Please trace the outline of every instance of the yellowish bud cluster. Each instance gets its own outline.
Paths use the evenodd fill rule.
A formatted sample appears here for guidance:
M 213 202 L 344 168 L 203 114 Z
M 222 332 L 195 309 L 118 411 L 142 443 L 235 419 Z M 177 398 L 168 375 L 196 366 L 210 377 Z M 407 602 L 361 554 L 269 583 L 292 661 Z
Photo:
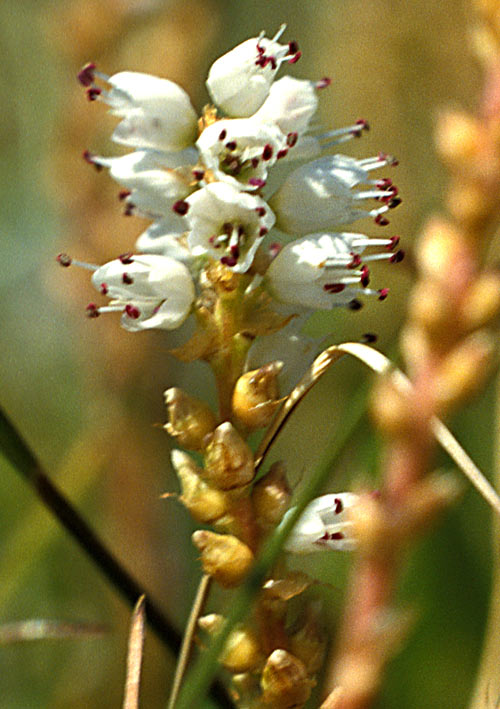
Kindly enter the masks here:
M 283 366 L 282 362 L 275 361 L 265 365 L 259 369 L 248 372 L 240 377 L 236 383 L 233 393 L 232 402 L 233 411 L 237 419 L 250 431 L 257 430 L 266 426 L 270 423 L 280 403 L 278 385 L 278 376 Z
M 264 667 L 261 678 L 262 698 L 264 704 L 272 709 L 291 709 L 295 707 L 302 707 L 309 698 L 315 682 L 310 678 L 303 662 L 289 652 L 283 649 L 276 649 L 269 656 Z
M 205 437 L 213 431 L 217 423 L 215 415 L 206 403 L 187 394 L 181 389 L 175 387 L 166 390 L 164 394 L 169 420 L 164 427 L 168 434 L 175 438 L 178 444 L 185 448 L 193 450 L 203 450 Z
M 250 548 L 236 537 L 228 534 L 219 534 L 206 530 L 196 530 L 192 536 L 193 542 L 201 553 L 201 561 L 205 573 L 211 576 L 222 586 L 228 588 L 239 585 L 246 576 L 253 561 L 254 556 Z
M 246 486 L 253 480 L 255 473 L 253 455 L 250 448 L 230 422 L 224 422 L 217 427 L 209 439 L 205 452 L 205 466 L 204 475 L 211 484 L 223 490 L 232 490 Z

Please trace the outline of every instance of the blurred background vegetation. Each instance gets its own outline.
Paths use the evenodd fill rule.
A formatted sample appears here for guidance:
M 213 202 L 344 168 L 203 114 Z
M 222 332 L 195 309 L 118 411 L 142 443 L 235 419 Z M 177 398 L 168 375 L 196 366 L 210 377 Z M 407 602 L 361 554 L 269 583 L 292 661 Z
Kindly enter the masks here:
M 80 157 L 85 148 L 112 155 L 109 137 L 113 122 L 102 105 L 88 104 L 74 77 L 83 63 L 93 59 L 105 73 L 128 69 L 160 74 L 184 86 L 198 109 L 208 101 L 203 82 L 211 62 L 230 47 L 265 28 L 270 36 L 282 22 L 288 23 L 287 39 L 297 38 L 304 56 L 292 72 L 298 77 L 332 77 L 332 87 L 322 94 L 320 121 L 327 126 L 343 126 L 362 116 L 371 122 L 371 133 L 345 151 L 362 158 L 385 150 L 401 160 L 394 176 L 404 200 L 388 229 L 401 235 L 408 248 L 425 217 L 439 206 L 445 174 L 433 153 L 433 129 L 437 110 L 444 105 L 474 106 L 480 75 L 468 48 L 469 3 L 464 0 L 412 0 L 317 0 L 307 3 L 296 0 L 2 0 L 0 7 L 0 140 L 1 152 L 0 247 L 2 251 L 0 401 L 57 482 L 126 565 L 159 600 L 180 630 L 184 625 L 201 571 L 189 538 L 194 525 L 177 502 L 158 499 L 161 493 L 178 489 L 169 465 L 169 440 L 157 424 L 165 420 L 162 392 L 173 384 L 214 399 L 212 383 L 204 366 L 179 367 L 166 352 L 179 337 L 156 331 L 130 335 L 111 316 L 89 321 L 83 308 L 94 297 L 86 272 L 59 270 L 53 258 L 61 250 L 98 264 L 130 249 L 147 223 L 121 216 L 116 185 L 104 174 L 97 174 Z M 0 708 L 13 709 L 120 706 L 130 611 L 9 466 L 0 458 L 0 624 L 34 617 L 105 623 L 110 630 L 104 637 L 43 641 L 0 647 Z M 418 618 L 402 653 L 391 665 L 380 708 L 466 707 L 478 662 L 487 609 L 491 560 L 489 510 L 469 488 L 461 502 L 420 545 L 411 559 L 401 593 Z M 292 480 L 305 476 L 332 435 L 363 376 L 359 365 L 343 362 L 331 371 L 308 399 L 278 445 L 273 457 L 287 453 Z M 393 353 L 412 277 L 412 257 L 396 268 L 378 269 L 377 282 L 391 287 L 391 297 L 383 304 L 369 302 L 361 313 L 334 312 L 314 317 L 308 331 L 336 342 L 376 331 L 382 351 Z M 480 467 L 490 475 L 493 465 L 493 385 L 451 424 L 454 431 Z M 366 421 L 332 475 L 329 490 L 343 489 L 362 479 L 376 482 L 380 444 Z M 173 667 L 173 659 L 150 632 L 147 636 L 141 706 L 164 707 Z M 324 597 L 328 622 L 335 626 L 349 560 L 322 553 L 303 565 L 325 583 L 317 592 Z

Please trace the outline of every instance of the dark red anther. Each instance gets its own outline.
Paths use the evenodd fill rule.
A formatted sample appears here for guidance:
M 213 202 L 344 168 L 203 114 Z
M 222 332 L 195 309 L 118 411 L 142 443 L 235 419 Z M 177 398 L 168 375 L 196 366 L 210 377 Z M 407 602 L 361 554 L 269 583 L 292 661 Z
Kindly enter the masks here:
M 225 145 L 225 146 L 229 151 L 233 151 L 236 150 L 237 145 L 236 141 L 232 140 L 233 141 L 228 141 Z
M 341 540 L 345 538 L 345 536 L 343 533 L 339 532 L 329 533 L 329 539 L 332 540 Z
M 343 510 L 343 504 L 341 499 L 337 497 L 334 500 L 334 513 L 336 514 L 340 514 Z
M 258 216 L 261 217 L 265 216 L 266 212 L 266 209 L 263 207 L 256 207 L 255 210 Z
M 270 63 L 273 70 L 276 70 L 277 68 L 277 64 L 276 59 L 274 56 L 270 56 L 268 59 L 269 63 Z M 295 63 L 291 60 L 289 60 L 289 63 Z
M 319 90 L 326 88 L 331 85 L 331 81 L 332 81 L 330 77 L 324 77 L 317 82 L 316 83 L 316 89 Z
M 238 245 L 231 245 L 230 248 L 231 256 L 235 258 L 236 259 L 238 259 L 240 255 L 240 250 Z
M 370 273 L 369 269 L 365 264 L 361 270 L 361 274 L 360 281 L 362 286 L 366 288 L 368 285 L 370 281 Z
M 298 62 L 302 55 L 302 53 L 301 51 L 297 51 L 294 56 L 291 57 L 288 61 L 289 64 L 294 64 Z
M 401 249 L 400 249 L 392 255 L 390 259 L 389 258 L 390 263 L 399 263 L 404 259 L 405 255 L 405 251 Z
M 220 133 L 218 139 L 221 141 L 225 140 L 225 139 L 227 136 L 227 132 L 224 128 Z
M 95 63 L 87 63 L 80 71 L 77 76 L 78 80 L 83 86 L 88 87 L 92 85 L 94 81 L 95 77 L 95 71 L 96 67 Z
M 296 144 L 298 140 L 298 133 L 296 132 L 292 132 L 288 133 L 286 138 L 286 142 L 289 148 L 294 147 Z
M 390 223 L 388 219 L 379 213 L 375 218 L 374 220 L 377 225 L 381 226 L 385 226 L 389 224 Z
M 203 180 L 205 174 L 204 170 L 200 169 L 194 169 L 192 173 L 195 180 L 199 181 Z
M 134 213 L 135 206 L 132 202 L 128 202 L 125 207 L 123 212 L 124 216 L 132 216 Z
M 249 185 L 254 186 L 260 189 L 264 187 L 266 183 L 266 181 L 262 179 L 258 178 L 250 178 L 248 181 Z
M 402 199 L 398 197 L 393 197 L 388 203 L 389 210 L 390 209 L 392 209 L 398 206 L 402 201 Z
M 325 284 L 323 287 L 324 290 L 329 293 L 338 293 L 342 292 L 345 288 L 345 284 L 335 283 L 331 283 L 329 284 Z
M 372 333 L 364 333 L 360 339 L 361 343 L 366 344 L 372 344 L 378 341 L 378 337 L 376 334 Z
M 369 131 L 370 128 L 368 122 L 364 119 L 358 119 L 355 124 L 355 125 L 359 127 L 359 128 L 353 130 L 352 133 L 355 137 L 360 137 L 362 131 Z
M 133 258 L 133 254 L 132 252 L 128 252 L 119 256 L 118 258 L 122 264 L 127 265 L 133 263 L 134 259 Z
M 123 189 L 119 191 L 118 196 L 119 201 L 123 201 L 128 197 L 131 195 L 131 191 L 126 189 Z
M 259 231 L 259 237 L 261 237 L 265 236 L 268 232 L 268 228 L 267 228 L 264 226 L 262 226 Z
M 57 255 L 56 260 L 61 266 L 66 268 L 70 266 L 72 262 L 72 258 L 66 253 L 65 254 L 64 252 Z
M 279 242 L 274 242 L 269 245 L 269 254 L 273 259 L 279 254 L 283 247 Z
M 299 51 L 299 47 L 298 43 L 294 40 L 293 40 L 288 43 L 288 46 L 289 54 L 293 55 L 297 53 Z
M 98 307 L 95 303 L 91 303 L 86 306 L 86 313 L 87 317 L 92 318 L 96 318 L 100 315 Z
M 386 299 L 389 292 L 389 289 L 387 288 L 382 288 L 384 289 L 380 289 L 378 292 L 379 295 L 378 300 L 382 301 Z
M 353 299 L 347 304 L 347 308 L 352 311 L 357 311 L 363 308 L 363 303 L 357 299 Z
M 106 283 L 102 283 L 99 289 L 102 295 L 107 295 L 109 290 L 108 286 Z
M 269 143 L 265 145 L 262 153 L 262 157 L 264 161 L 270 160 L 272 158 L 273 154 L 273 148 Z
M 132 305 L 133 304 L 127 304 L 125 307 L 124 311 L 127 316 L 133 319 L 138 319 L 140 316 L 140 311 L 137 307 Z
M 86 91 L 87 97 L 90 102 L 94 101 L 101 95 L 102 91 L 100 88 L 96 87 L 89 87 Z
M 394 236 L 390 238 L 390 243 L 387 247 L 387 251 L 388 249 L 389 251 L 396 247 L 399 243 L 400 241 L 400 237 L 398 236 Z
M 288 150 L 289 149 L 285 148 L 278 151 L 276 156 L 277 160 L 284 158 L 288 154 Z
M 181 216 L 182 216 L 186 215 L 188 211 L 190 206 L 189 203 L 183 200 L 179 200 L 173 204 L 172 209 L 174 212 Z
M 134 280 L 127 272 L 124 272 L 122 275 L 122 281 L 125 285 L 129 285 L 133 284 Z
M 352 259 L 348 266 L 349 269 L 353 269 L 358 267 L 362 264 L 361 258 L 359 254 L 352 253 Z
M 104 167 L 96 162 L 95 161 L 95 157 L 89 150 L 85 150 L 82 154 L 83 159 L 89 164 L 93 165 L 94 167 L 97 171 L 101 171 Z
M 256 157 L 255 157 L 251 159 L 251 165 L 253 169 L 257 168 L 257 167 L 259 163 L 259 159 Z
M 389 189 L 392 185 L 392 180 L 389 178 L 383 178 L 379 180 L 378 180 L 376 184 L 376 187 L 382 190 Z
M 220 259 L 220 260 L 222 264 L 228 266 L 228 267 L 232 267 L 236 266 L 237 262 L 237 259 L 232 256 L 225 256 Z

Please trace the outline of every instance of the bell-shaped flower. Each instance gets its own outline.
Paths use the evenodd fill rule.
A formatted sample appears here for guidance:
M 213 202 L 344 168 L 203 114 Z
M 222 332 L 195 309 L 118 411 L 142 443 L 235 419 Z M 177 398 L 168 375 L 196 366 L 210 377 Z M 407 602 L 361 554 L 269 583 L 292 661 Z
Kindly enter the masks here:
M 187 243 L 186 235 L 188 227 L 185 219 L 172 211 L 168 214 L 150 225 L 137 239 L 135 246 L 137 252 L 145 254 L 156 254 L 170 257 L 187 264 L 191 264 L 193 257 Z
M 195 295 L 194 283 L 188 268 L 182 263 L 172 258 L 158 255 L 136 255 L 126 254 L 97 268 L 76 262 L 75 265 L 85 265 L 93 270 L 92 283 L 102 294 L 111 297 L 109 306 L 99 307 L 92 303 L 87 308 L 88 317 L 94 317 L 107 312 L 122 312 L 121 325 L 130 332 L 154 328 L 171 330 L 180 326 L 189 315 Z
M 306 507 L 284 544 L 284 550 L 295 553 L 308 553 L 325 550 L 350 551 L 354 550 L 357 545 L 356 539 L 353 533 L 353 522 L 349 517 L 349 510 L 359 502 L 359 496 L 353 493 L 344 492 L 328 494 L 315 499 Z M 283 518 L 283 524 L 291 513 L 290 509 Z
M 146 150 L 137 150 L 128 154 L 118 157 L 87 156 L 88 161 L 98 166 L 108 168 L 112 178 L 127 189 L 119 194 L 127 205 L 126 212 L 130 214 L 136 211 L 141 215 L 153 219 L 159 218 L 170 214 L 173 206 L 176 202 L 185 198 L 195 189 L 196 184 L 193 177 L 192 166 L 187 165 L 173 168 L 168 166 L 168 156 L 161 152 Z
M 115 129 L 112 138 L 115 142 L 125 145 L 142 148 L 150 148 L 167 151 L 181 150 L 193 144 L 197 134 L 197 115 L 186 92 L 179 86 L 171 81 L 140 72 L 125 71 L 109 76 L 97 71 L 94 64 L 88 64 L 81 71 L 77 77 L 86 88 L 90 100 L 100 99 L 109 105 L 113 114 L 123 118 Z M 96 84 L 96 78 L 109 84 L 109 90 L 103 89 Z
M 351 223 L 361 218 L 371 216 L 378 224 L 385 225 L 390 222 L 382 215 L 402 201 L 397 197 L 397 189 L 389 179 L 373 180 L 369 178 L 369 171 L 394 163 L 394 159 L 384 155 L 359 161 L 343 155 L 324 156 L 293 171 L 269 201 L 276 215 L 278 228 L 290 234 L 304 234 L 310 232 L 335 229 L 337 226 Z M 364 200 L 375 199 L 382 202 L 382 206 L 369 210 L 361 208 Z M 367 189 L 353 190 L 358 185 L 366 185 Z
M 285 135 L 290 135 L 289 141 L 295 142 L 294 135 L 299 136 L 306 132 L 312 117 L 316 112 L 318 105 L 317 89 L 323 85 L 319 82 L 299 79 L 289 76 L 285 76 L 277 81 L 271 86 L 268 97 L 258 111 L 254 114 L 253 118 L 266 122 L 275 123 Z
M 273 166 L 277 159 L 284 156 L 282 151 L 286 149 L 286 138 L 276 124 L 263 122 L 250 118 L 245 119 L 226 119 L 214 122 L 203 130 L 196 144 L 200 153 L 201 160 L 216 180 L 226 182 L 239 189 L 258 190 L 266 184 L 268 169 Z
M 367 288 L 370 278 L 370 271 L 366 263 L 386 259 L 394 263 L 401 261 L 404 256 L 402 251 L 390 252 L 399 242 L 398 236 L 388 239 L 371 239 L 365 235 L 354 233 L 341 232 L 311 234 L 285 245 L 272 262 L 266 272 L 264 282 L 270 292 L 278 301 L 294 305 L 300 308 L 329 309 L 342 305 L 357 309 L 362 306 L 356 298 L 357 295 L 375 295 L 382 301 L 387 295 L 387 289 L 375 290 Z M 360 255 L 366 247 L 385 247 L 385 252 L 366 255 L 362 260 Z
M 266 38 L 263 31 L 260 36 L 249 39 L 238 45 L 215 61 L 211 67 L 206 82 L 207 89 L 214 103 L 229 116 L 238 117 L 248 117 L 257 111 L 266 99 L 275 76 L 281 64 L 286 61 L 294 64 L 300 57 L 298 46 L 293 42 L 283 46 L 278 41 L 287 26 L 283 25 L 275 36 L 271 39 Z
M 190 229 L 187 239 L 188 246 L 194 256 L 210 255 L 237 272 L 244 273 L 249 269 L 257 249 L 274 222 L 274 215 L 264 200 L 258 197 L 238 190 L 229 184 L 222 182 L 214 182 L 195 192 L 186 201 L 187 209 L 186 218 Z

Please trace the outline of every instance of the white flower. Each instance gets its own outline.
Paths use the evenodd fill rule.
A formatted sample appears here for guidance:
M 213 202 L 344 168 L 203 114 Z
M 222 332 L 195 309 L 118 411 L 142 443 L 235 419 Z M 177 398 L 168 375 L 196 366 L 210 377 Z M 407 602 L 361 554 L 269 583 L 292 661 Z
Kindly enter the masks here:
M 279 301 L 313 309 L 329 309 L 336 306 L 346 305 L 354 309 L 361 307 L 355 296 L 359 294 L 376 295 L 381 301 L 388 295 L 386 288 L 377 291 L 367 288 L 370 276 L 367 262 L 386 259 L 392 262 L 400 262 L 405 254 L 401 251 L 372 254 L 367 256 L 362 260 L 360 255 L 366 247 L 375 246 L 390 249 L 395 247 L 399 241 L 398 237 L 387 239 L 371 239 L 361 234 L 342 232 L 310 234 L 285 246 L 271 263 L 265 275 L 264 282 L 273 296 Z
M 130 146 L 170 151 L 182 150 L 195 142 L 197 131 L 197 115 L 186 92 L 172 81 L 143 73 L 128 71 L 120 72 L 110 77 L 97 71 L 94 64 L 87 64 L 77 76 L 81 83 L 88 88 L 88 97 L 93 100 L 98 98 L 109 105 L 113 114 L 123 118 L 114 131 L 112 138 L 115 142 Z M 95 84 L 96 77 L 110 85 L 110 90 L 103 90 Z
M 300 167 L 293 171 L 269 201 L 276 215 L 278 228 L 290 234 L 302 234 L 315 231 L 335 229 L 336 226 L 353 222 L 361 218 L 371 216 L 378 223 L 384 225 L 389 223 L 383 215 L 386 211 L 400 203 L 396 189 L 390 180 L 370 180 L 368 171 L 389 164 L 393 159 L 386 156 L 357 160 L 341 155 L 334 155 L 321 158 Z M 366 199 L 376 199 L 383 202 L 382 206 L 369 210 L 361 209 L 360 205 Z M 369 189 L 353 190 L 352 188 L 360 184 L 368 185 Z
M 145 253 L 161 255 L 170 257 L 188 264 L 193 260 L 193 256 L 187 244 L 186 234 L 188 227 L 185 219 L 171 211 L 168 215 L 156 221 L 147 228 L 138 238 L 135 245 L 135 249 L 140 253 Z
M 185 201 L 188 206 L 186 217 L 190 229 L 187 240 L 193 256 L 211 255 L 237 272 L 244 273 L 249 269 L 256 251 L 265 235 L 274 224 L 274 215 L 264 200 L 258 197 L 239 191 L 230 185 L 222 182 L 214 182 L 194 193 Z
M 263 123 L 252 118 L 244 119 L 224 119 L 211 124 L 202 132 L 196 144 L 199 150 L 202 161 L 207 169 L 211 171 L 215 179 L 228 183 L 239 189 L 257 190 L 263 187 L 266 182 L 268 169 L 273 166 L 277 159 L 284 156 L 281 151 L 286 151 L 286 138 L 277 126 L 271 123 Z
M 285 135 L 292 134 L 302 135 L 307 129 L 310 121 L 317 109 L 318 105 L 317 89 L 319 84 L 308 80 L 301 80 L 286 75 L 271 86 L 268 97 L 258 111 L 252 117 L 265 122 L 274 122 Z
M 100 267 L 95 267 L 75 262 L 75 264 L 89 267 L 93 269 L 92 283 L 103 295 L 107 295 L 112 299 L 109 306 L 99 307 L 92 303 L 87 308 L 87 313 L 91 318 L 107 312 L 122 312 L 121 324 L 126 330 L 135 331 L 154 328 L 171 330 L 179 327 L 188 316 L 195 296 L 195 290 L 192 278 L 186 266 L 170 257 L 155 255 L 135 255 L 127 254 Z
M 248 117 L 257 111 L 266 98 L 277 71 L 284 60 L 294 64 L 301 56 L 296 43 L 292 42 L 287 45 L 281 45 L 278 41 L 287 26 L 283 25 L 272 39 L 265 38 L 263 31 L 260 36 L 246 40 L 216 60 L 209 70 L 206 85 L 213 102 L 229 116 Z
M 137 150 L 131 153 L 118 157 L 87 156 L 87 160 L 99 166 L 108 168 L 112 178 L 127 189 L 119 195 L 127 202 L 129 214 L 135 209 L 143 216 L 154 218 L 164 217 L 170 214 L 173 206 L 176 202 L 185 198 L 195 189 L 192 166 L 174 167 L 169 166 L 168 154 L 149 150 Z M 181 151 L 192 159 L 194 150 Z
M 284 544 L 284 550 L 295 553 L 309 553 L 327 549 L 342 551 L 350 551 L 355 549 L 357 545 L 353 532 L 353 523 L 349 518 L 349 510 L 359 502 L 359 495 L 345 492 L 334 494 L 328 494 L 315 499 L 306 507 Z M 283 519 L 282 525 L 292 511 L 288 510 Z

